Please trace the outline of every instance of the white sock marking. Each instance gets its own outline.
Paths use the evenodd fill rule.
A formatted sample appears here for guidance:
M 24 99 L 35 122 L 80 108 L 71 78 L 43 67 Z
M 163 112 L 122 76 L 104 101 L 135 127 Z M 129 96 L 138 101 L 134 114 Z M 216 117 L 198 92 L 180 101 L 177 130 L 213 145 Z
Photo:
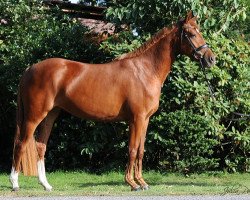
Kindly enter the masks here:
M 19 188 L 18 180 L 18 176 L 19 174 L 16 170 L 15 172 L 15 168 L 13 166 L 11 172 L 10 177 L 10 181 L 12 184 L 12 188 L 14 189 L 15 188 Z
M 52 187 L 48 182 L 46 177 L 45 166 L 44 160 L 39 160 L 37 164 L 38 168 L 38 174 L 39 182 L 43 185 L 46 190 L 51 191 L 52 189 Z

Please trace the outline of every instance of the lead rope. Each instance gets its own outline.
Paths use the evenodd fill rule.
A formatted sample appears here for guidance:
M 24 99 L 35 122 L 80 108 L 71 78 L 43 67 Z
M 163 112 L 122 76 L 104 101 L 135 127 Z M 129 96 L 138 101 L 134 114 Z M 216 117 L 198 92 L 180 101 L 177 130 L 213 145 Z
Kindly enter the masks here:
M 215 100 L 216 100 L 214 93 L 215 93 L 213 88 L 209 80 L 205 71 L 205 68 L 203 64 L 201 59 L 198 61 L 200 61 L 200 65 L 202 69 L 203 74 L 207 83 L 208 88 L 210 95 L 214 101 Z

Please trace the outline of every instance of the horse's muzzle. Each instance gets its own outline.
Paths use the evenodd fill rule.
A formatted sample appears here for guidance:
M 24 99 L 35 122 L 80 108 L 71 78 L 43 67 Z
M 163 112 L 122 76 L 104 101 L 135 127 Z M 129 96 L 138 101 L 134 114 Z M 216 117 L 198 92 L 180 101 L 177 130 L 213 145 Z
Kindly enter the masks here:
M 210 49 L 209 49 L 202 58 L 201 60 L 202 64 L 206 67 L 211 67 L 215 64 L 216 60 L 215 56 L 214 55 Z

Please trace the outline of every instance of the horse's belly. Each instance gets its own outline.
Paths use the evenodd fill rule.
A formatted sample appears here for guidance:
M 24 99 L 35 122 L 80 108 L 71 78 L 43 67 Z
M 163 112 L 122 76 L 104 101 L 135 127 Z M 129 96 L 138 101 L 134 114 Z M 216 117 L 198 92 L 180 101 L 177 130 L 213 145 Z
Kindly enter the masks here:
M 116 99 L 98 98 L 91 98 L 83 97 L 79 99 L 66 98 L 68 99 L 61 105 L 58 105 L 61 107 L 65 110 L 74 115 L 81 118 L 97 120 L 111 121 L 112 120 L 124 120 L 126 119 L 128 114 L 124 108 L 125 108 L 124 103 Z

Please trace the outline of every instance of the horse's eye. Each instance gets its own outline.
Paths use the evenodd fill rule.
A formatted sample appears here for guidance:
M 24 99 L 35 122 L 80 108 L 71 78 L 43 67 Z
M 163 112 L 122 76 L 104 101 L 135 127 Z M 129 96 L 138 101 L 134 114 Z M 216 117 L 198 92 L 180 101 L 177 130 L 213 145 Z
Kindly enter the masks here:
M 195 38 L 197 36 L 195 34 L 191 34 L 190 38 Z

